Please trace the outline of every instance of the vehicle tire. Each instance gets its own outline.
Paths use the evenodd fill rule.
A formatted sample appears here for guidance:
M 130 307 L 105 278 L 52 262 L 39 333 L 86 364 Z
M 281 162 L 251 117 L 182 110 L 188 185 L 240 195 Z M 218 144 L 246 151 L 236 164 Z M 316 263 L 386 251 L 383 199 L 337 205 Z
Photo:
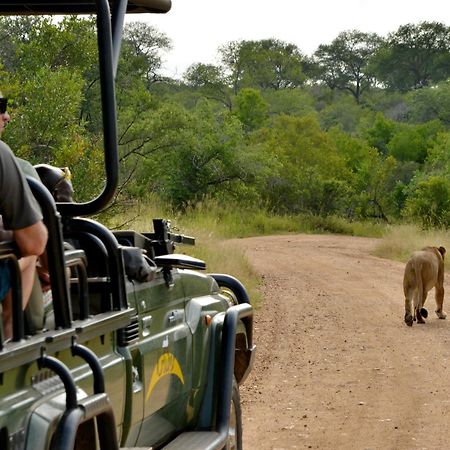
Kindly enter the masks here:
M 233 387 L 232 398 L 230 408 L 230 412 L 229 427 L 227 444 L 226 449 L 229 450 L 242 450 L 242 415 L 241 408 L 239 391 L 238 386 L 236 381 L 234 379 L 233 383 Z
M 239 304 L 239 302 L 235 293 L 229 288 L 220 286 L 220 293 L 226 297 L 229 307 L 234 306 Z

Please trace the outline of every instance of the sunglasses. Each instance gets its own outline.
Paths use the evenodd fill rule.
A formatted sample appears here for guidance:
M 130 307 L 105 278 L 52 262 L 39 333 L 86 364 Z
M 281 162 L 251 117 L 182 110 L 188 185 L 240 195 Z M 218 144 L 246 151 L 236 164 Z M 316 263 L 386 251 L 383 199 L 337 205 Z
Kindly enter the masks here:
M 0 98 L 0 114 L 5 114 L 7 110 L 7 106 L 8 100 L 7 98 Z

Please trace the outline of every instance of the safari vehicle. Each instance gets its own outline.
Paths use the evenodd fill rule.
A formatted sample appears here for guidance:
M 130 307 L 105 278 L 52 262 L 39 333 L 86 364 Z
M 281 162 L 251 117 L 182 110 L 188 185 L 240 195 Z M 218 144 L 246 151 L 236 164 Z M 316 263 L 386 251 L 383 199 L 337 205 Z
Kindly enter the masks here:
M 51 283 L 54 323 L 35 333 L 20 307 L 20 274 L 16 261 L 20 256 L 12 243 L 0 242 L 0 259 L 8 259 L 13 277 L 13 338 L 8 342 L 0 341 L 0 450 L 45 450 L 141 448 L 199 450 L 203 449 L 242 448 L 242 430 L 238 387 L 246 378 L 253 361 L 252 322 L 253 312 L 246 290 L 236 278 L 221 274 L 205 274 L 205 262 L 174 252 L 176 243 L 193 243 L 193 238 L 172 234 L 168 220 L 154 219 L 154 230 L 147 233 L 128 231 L 112 232 L 101 224 L 85 217 L 99 212 L 110 202 L 118 183 L 118 160 L 114 84 L 125 13 L 165 13 L 171 8 L 170 0 L 7 0 L 0 2 L 0 14 L 95 14 L 97 19 L 106 180 L 105 187 L 98 197 L 87 203 L 56 203 L 42 184 L 30 179 L 29 183 L 42 208 L 49 235 L 47 250 Z

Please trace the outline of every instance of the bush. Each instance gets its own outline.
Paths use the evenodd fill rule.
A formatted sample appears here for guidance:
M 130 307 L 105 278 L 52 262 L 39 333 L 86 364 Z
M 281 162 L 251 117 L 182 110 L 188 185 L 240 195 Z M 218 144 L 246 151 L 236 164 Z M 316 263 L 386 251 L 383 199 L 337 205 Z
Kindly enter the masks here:
M 419 221 L 424 228 L 450 228 L 450 181 L 447 177 L 441 176 L 432 176 L 427 179 L 419 182 L 416 188 L 408 198 L 406 205 L 407 214 L 413 219 Z

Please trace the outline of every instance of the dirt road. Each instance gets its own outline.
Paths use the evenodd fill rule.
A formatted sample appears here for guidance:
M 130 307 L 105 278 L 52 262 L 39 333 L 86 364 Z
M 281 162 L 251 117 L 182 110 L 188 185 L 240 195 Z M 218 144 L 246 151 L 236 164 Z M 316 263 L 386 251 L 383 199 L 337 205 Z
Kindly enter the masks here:
M 450 319 L 438 320 L 434 313 L 434 291 L 426 302 L 429 313 L 427 324 L 408 327 L 403 323 L 404 307 L 402 289 L 403 264 L 369 256 L 377 241 L 371 239 L 337 236 L 299 236 L 249 238 L 240 241 L 250 261 L 263 278 L 262 294 L 264 300 L 256 314 L 255 333 L 257 356 L 253 372 L 241 389 L 244 420 L 244 450 L 285 449 L 450 449 Z M 450 292 L 447 275 L 446 290 Z

